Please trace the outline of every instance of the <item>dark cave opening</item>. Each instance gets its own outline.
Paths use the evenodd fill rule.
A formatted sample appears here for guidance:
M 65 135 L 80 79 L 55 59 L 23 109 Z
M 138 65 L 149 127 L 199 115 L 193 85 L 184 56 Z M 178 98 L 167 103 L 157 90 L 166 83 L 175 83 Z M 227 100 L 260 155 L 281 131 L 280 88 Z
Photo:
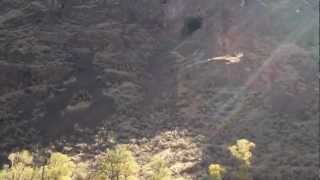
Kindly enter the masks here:
M 185 36 L 191 35 L 193 33 L 197 30 L 201 28 L 202 26 L 202 19 L 203 21 L 202 17 L 198 16 L 193 16 L 185 18 L 184 23 L 184 25 L 182 31 L 182 35 Z

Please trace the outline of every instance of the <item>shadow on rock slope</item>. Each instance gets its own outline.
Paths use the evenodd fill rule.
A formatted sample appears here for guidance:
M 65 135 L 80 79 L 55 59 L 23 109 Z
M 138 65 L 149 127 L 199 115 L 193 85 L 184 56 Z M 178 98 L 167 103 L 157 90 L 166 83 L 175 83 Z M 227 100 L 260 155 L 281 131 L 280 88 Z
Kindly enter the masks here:
M 316 32 L 318 28 L 314 9 L 317 5 L 309 1 L 282 1 L 269 3 L 259 0 L 248 0 L 243 4 L 237 1 L 187 0 L 166 1 L 148 0 L 133 3 L 128 0 L 74 1 L 54 4 L 44 1 L 1 1 L 0 35 L 1 121 L 0 146 L 3 151 L 2 158 L 17 148 L 33 148 L 43 147 L 65 152 L 76 156 L 82 160 L 91 159 L 106 149 L 117 144 L 129 144 L 141 164 L 145 163 L 151 155 L 162 153 L 166 156 L 175 175 L 191 179 L 200 179 L 206 172 L 207 166 L 214 161 L 230 166 L 230 172 L 234 172 L 236 166 L 227 149 L 236 139 L 246 138 L 256 143 L 257 147 L 254 153 L 253 172 L 254 179 L 315 179 L 317 172 L 317 100 L 318 94 L 316 61 L 318 45 Z M 240 62 L 233 64 L 206 60 L 219 56 L 231 55 L 240 52 L 244 54 Z

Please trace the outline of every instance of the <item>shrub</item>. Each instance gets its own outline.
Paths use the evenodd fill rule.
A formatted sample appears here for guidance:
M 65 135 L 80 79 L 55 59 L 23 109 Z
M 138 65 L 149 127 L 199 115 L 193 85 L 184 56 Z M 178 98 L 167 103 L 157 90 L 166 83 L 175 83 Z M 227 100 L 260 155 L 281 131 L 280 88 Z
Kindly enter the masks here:
M 154 157 L 150 163 L 150 167 L 152 172 L 151 178 L 149 179 L 154 180 L 171 180 L 173 179 L 171 170 L 167 167 L 167 163 L 162 159 L 159 157 Z
M 0 180 L 71 180 L 75 167 L 74 163 L 70 160 L 72 159 L 66 155 L 59 153 L 54 153 L 52 154 L 48 164 L 38 167 L 33 163 L 33 157 L 31 153 L 25 150 L 20 152 L 10 154 L 8 158 L 11 162 L 11 167 L 0 171 Z
M 251 167 L 252 154 L 251 150 L 255 147 L 255 144 L 245 139 L 240 139 L 239 141 L 238 139 L 236 144 L 229 147 L 229 149 L 231 153 L 235 158 L 239 160 L 240 164 L 239 171 L 238 169 L 237 176 L 238 176 L 240 180 L 246 180 L 250 179 L 249 171 L 250 165 Z
M 50 158 L 49 161 L 48 165 L 44 168 L 46 172 L 45 173 L 48 178 L 48 179 L 61 180 L 70 180 L 75 170 L 75 164 L 72 162 L 70 157 L 61 153 L 53 153 Z
M 103 158 L 100 160 L 99 165 L 98 175 L 97 179 L 118 180 L 130 180 L 137 179 L 136 176 L 139 170 L 139 167 L 131 151 L 130 152 L 126 146 L 119 146 L 112 150 L 107 150 L 107 151 Z
M 76 166 L 76 171 L 74 171 L 73 176 L 74 179 L 79 180 L 93 180 L 92 177 L 94 174 L 91 173 L 89 168 L 89 164 L 85 163 L 78 163 Z
M 237 159 L 244 165 L 248 167 L 251 165 L 252 154 L 251 150 L 255 147 L 255 144 L 245 139 L 240 139 L 239 141 L 238 139 L 236 144 L 229 147 L 229 149 L 232 155 Z
M 23 150 L 23 151 L 15 153 L 11 153 L 8 158 L 11 162 L 12 167 L 13 166 L 18 163 L 28 164 L 29 165 L 33 163 L 33 159 L 32 155 L 29 151 Z
M 221 166 L 223 165 L 217 164 L 211 164 L 208 169 L 209 177 L 210 180 L 222 180 L 224 175 L 226 171 L 225 167 Z
M 0 171 L 0 179 L 3 180 L 26 180 L 38 178 L 39 174 L 38 168 L 33 167 L 32 162 L 33 164 L 33 158 L 31 153 L 25 150 L 20 152 L 15 153 L 11 153 L 8 158 L 9 159 L 11 163 L 11 167 L 7 169 Z

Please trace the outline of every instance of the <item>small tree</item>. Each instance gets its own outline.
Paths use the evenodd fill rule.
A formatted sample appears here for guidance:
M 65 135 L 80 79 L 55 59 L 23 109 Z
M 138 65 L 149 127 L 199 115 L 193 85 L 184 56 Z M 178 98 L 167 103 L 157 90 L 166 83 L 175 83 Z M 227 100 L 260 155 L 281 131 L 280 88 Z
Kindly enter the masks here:
M 31 153 L 25 150 L 24 151 L 13 153 L 10 154 L 8 158 L 9 159 L 11 163 L 11 167 L 3 170 L 0 173 L 0 179 L 3 180 L 26 180 L 38 178 L 39 172 L 37 168 L 33 167 L 32 162 L 33 164 L 33 158 Z
M 211 164 L 208 169 L 209 177 L 210 180 L 222 180 L 224 175 L 226 171 L 225 167 L 219 164 Z
M 75 169 L 75 164 L 71 160 L 71 158 L 66 155 L 59 153 L 54 153 L 52 154 L 48 164 L 38 167 L 33 163 L 33 157 L 31 153 L 25 150 L 20 152 L 10 154 L 8 158 L 11 162 L 11 167 L 0 171 L 0 180 L 71 180 L 73 173 Z
M 48 165 L 44 168 L 42 169 L 46 172 L 44 172 L 48 178 L 48 179 L 61 180 L 71 180 L 73 173 L 75 170 L 75 164 L 72 162 L 70 157 L 61 153 L 53 153 L 50 158 L 49 161 Z
M 152 171 L 152 173 L 151 180 L 171 180 L 173 179 L 171 170 L 167 167 L 167 163 L 162 159 L 159 157 L 154 157 L 150 163 L 150 167 Z
M 99 179 L 116 180 L 131 180 L 136 179 L 136 175 L 139 171 L 139 167 L 131 151 L 130 152 L 126 146 L 119 146 L 112 150 L 107 150 L 107 152 L 104 157 L 100 160 L 99 165 L 99 169 L 98 173 Z
M 250 178 L 249 171 L 250 165 L 251 167 L 252 154 L 251 150 L 256 147 L 254 143 L 249 141 L 246 139 L 239 139 L 241 140 L 237 140 L 237 142 L 235 145 L 229 146 L 229 150 L 234 157 L 240 162 L 240 165 L 238 173 L 237 173 L 240 180 L 249 180 Z

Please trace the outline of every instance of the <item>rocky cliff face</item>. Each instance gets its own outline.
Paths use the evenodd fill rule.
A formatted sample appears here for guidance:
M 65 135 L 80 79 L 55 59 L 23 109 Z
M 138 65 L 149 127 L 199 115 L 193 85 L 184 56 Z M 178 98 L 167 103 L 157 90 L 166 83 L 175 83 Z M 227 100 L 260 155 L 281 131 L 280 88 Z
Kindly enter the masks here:
M 188 179 L 199 179 L 205 174 L 209 162 L 220 162 L 229 166 L 231 172 L 235 170 L 234 160 L 230 158 L 227 146 L 240 138 L 246 138 L 256 143 L 255 157 L 252 170 L 254 179 L 315 179 L 317 172 L 317 109 L 318 90 L 316 61 L 318 54 L 316 3 L 311 1 L 274 1 L 270 2 L 259 0 L 236 1 L 204 0 L 140 0 L 133 2 L 129 0 L 49 0 L 45 1 L 29 0 L 2 0 L 0 4 L 0 143 L 2 158 L 17 148 L 48 148 L 76 155 L 81 160 L 94 156 L 116 144 L 129 144 L 141 163 L 145 163 L 150 156 L 160 153 L 166 155 L 176 176 Z M 230 64 L 226 61 L 211 61 L 212 57 L 233 56 L 239 52 L 243 54 L 239 62 Z

